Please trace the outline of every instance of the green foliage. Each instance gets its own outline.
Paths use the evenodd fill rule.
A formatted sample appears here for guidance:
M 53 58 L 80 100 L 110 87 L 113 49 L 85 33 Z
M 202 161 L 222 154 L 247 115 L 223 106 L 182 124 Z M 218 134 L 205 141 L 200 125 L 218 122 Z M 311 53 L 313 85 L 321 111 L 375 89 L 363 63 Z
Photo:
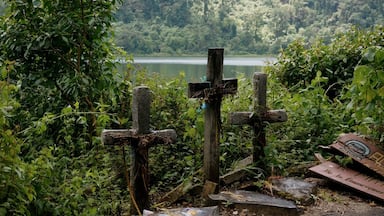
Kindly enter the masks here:
M 330 144 L 340 133 L 355 132 L 383 140 L 383 132 L 382 128 L 383 122 L 381 106 L 383 106 L 381 74 L 383 70 L 382 63 L 383 30 L 381 26 L 371 31 L 362 31 L 354 30 L 336 38 L 332 44 L 326 45 L 318 43 L 310 47 L 306 47 L 302 41 L 295 42 L 287 49 L 283 51 L 276 64 L 265 69 L 271 74 L 272 79 L 282 82 L 284 87 L 272 87 L 280 92 L 275 99 L 276 103 L 283 104 L 289 115 L 289 120 L 283 127 L 278 129 L 277 136 L 270 136 L 272 144 L 267 147 L 266 151 L 275 167 L 283 168 L 287 166 L 293 166 L 304 161 L 312 160 L 315 151 L 321 151 L 317 146 Z M 273 124 L 270 128 L 276 128 Z M 338 86 L 335 90 L 331 88 Z
M 9 70 L 12 70 L 12 63 L 8 62 L 8 66 L 2 66 L 1 71 L 0 88 L 1 92 L 0 97 L 0 215 L 30 215 L 28 206 L 34 199 L 36 195 L 35 189 L 31 183 L 34 175 L 36 171 L 36 167 L 24 162 L 19 156 L 21 144 L 21 141 L 15 136 L 14 131 L 9 122 L 9 118 L 13 115 L 14 110 L 19 106 L 18 102 L 11 97 L 13 92 L 17 91 L 17 86 L 8 83 Z
M 222 120 L 221 126 L 222 128 L 222 132 L 220 142 L 221 143 L 220 150 L 220 162 L 222 167 L 221 172 L 223 175 L 229 171 L 233 168 L 232 165 L 236 162 L 250 155 L 250 152 L 252 152 L 252 142 L 253 132 L 251 127 L 247 125 L 237 126 L 229 125 L 228 117 L 230 112 L 243 111 L 248 111 L 252 112 L 253 106 L 253 96 L 251 79 L 249 79 L 242 74 L 237 74 L 238 82 L 238 90 L 237 94 L 229 96 L 224 97 L 221 108 L 222 112 L 221 116 Z
M 110 28 L 113 19 L 112 15 L 116 1 L 46 1 L 42 0 L 26 1 L 11 1 L 6 1 L 10 8 L 1 25 L 0 55 L 2 98 L 1 125 L 5 140 L 1 144 L 1 183 L 0 212 L 18 215 L 103 215 L 120 214 L 126 207 L 127 197 L 120 196 L 127 186 L 118 176 L 119 172 L 115 158 L 111 158 L 106 148 L 101 145 L 99 137 L 102 129 L 113 126 L 118 127 L 128 122 L 122 117 L 121 112 L 125 115 L 130 98 L 128 76 L 124 73 L 117 73 L 115 56 L 122 53 L 110 41 L 111 33 Z M 6 89 L 18 89 L 11 92 Z
M 384 140 L 384 114 L 382 108 L 384 105 L 384 55 L 383 42 L 380 46 L 372 46 L 367 48 L 363 51 L 361 60 L 358 66 L 355 67 L 353 81 L 351 85 L 349 94 L 346 95 L 352 99 L 347 108 L 354 114 L 352 114 L 356 121 L 356 130 L 357 130 L 363 133 L 371 134 L 382 141 Z
M 210 1 L 206 0 L 182 1 L 152 0 L 139 1 L 135 0 L 124 0 L 116 14 L 118 22 L 116 32 L 117 38 L 116 43 L 127 51 L 138 55 L 147 54 L 166 54 L 170 55 L 181 54 L 203 54 L 206 48 L 217 46 L 224 47 L 229 54 L 278 54 L 282 48 L 286 48 L 294 40 L 302 38 L 306 41 L 314 41 L 321 37 L 326 44 L 330 43 L 336 33 L 343 33 L 352 26 L 364 29 L 368 29 L 375 25 L 381 25 L 384 20 L 384 9 L 382 3 L 376 0 L 361 1 L 357 0 L 342 0 L 335 2 L 324 0 L 300 0 L 296 1 L 262 0 L 255 1 L 247 0 L 232 0 Z
M 305 88 L 315 78 L 318 71 L 329 80 L 323 84 L 323 88 L 327 90 L 327 94 L 332 98 L 338 95 L 342 86 L 351 82 L 355 67 L 360 61 L 363 49 L 369 46 L 374 46 L 382 44 L 382 27 L 378 27 L 372 31 L 367 32 L 355 29 L 352 29 L 346 33 L 335 38 L 331 44 L 326 45 L 320 41 L 310 45 L 301 40 L 293 42 L 289 47 L 282 52 L 275 66 L 271 71 L 289 88 Z
M 113 12 L 115 1 L 91 1 L 57 2 L 36 0 L 34 1 L 8 1 L 10 12 L 2 26 L 1 31 L 3 38 L 0 43 L 2 59 L 14 62 L 14 70 L 10 75 L 14 82 L 21 86 L 17 96 L 21 103 L 20 112 L 20 117 L 25 119 L 42 118 L 47 112 L 55 114 L 60 113 L 63 107 L 69 106 L 74 108 L 77 103 L 79 110 L 95 112 L 99 101 L 107 101 L 115 97 L 116 92 L 107 87 L 116 85 L 113 55 L 115 51 L 109 39 Z M 95 117 L 89 117 L 87 125 L 90 135 L 94 135 Z M 31 123 L 27 121 L 20 127 L 24 128 Z
M 273 124 L 268 127 L 268 145 L 265 150 L 266 154 L 266 164 L 274 167 L 276 171 L 281 171 L 286 174 L 291 171 L 286 168 L 293 168 L 303 164 L 314 159 L 314 153 L 321 152 L 320 145 L 326 145 L 330 144 L 337 138 L 340 133 L 346 132 L 350 132 L 347 123 L 351 118 L 345 111 L 345 105 L 338 101 L 333 103 L 328 97 L 325 90 L 321 87 L 329 80 L 319 72 L 307 87 L 291 93 L 287 88 L 273 81 L 277 79 L 271 74 L 269 83 L 273 85 L 270 90 L 269 94 L 273 95 L 272 102 L 275 106 L 285 109 L 288 114 L 288 121 L 280 124 Z

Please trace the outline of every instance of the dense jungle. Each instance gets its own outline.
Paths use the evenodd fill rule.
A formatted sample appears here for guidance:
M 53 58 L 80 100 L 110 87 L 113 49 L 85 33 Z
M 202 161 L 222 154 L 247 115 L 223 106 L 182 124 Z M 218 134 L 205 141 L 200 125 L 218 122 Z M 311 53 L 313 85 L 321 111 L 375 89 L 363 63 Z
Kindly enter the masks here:
M 270 176 L 306 176 L 306 171 L 299 169 L 316 160 L 313 153 L 321 152 L 326 158 L 331 157 L 319 147 L 332 143 L 341 133 L 355 132 L 374 139 L 382 145 L 384 138 L 384 49 L 383 4 L 381 0 L 360 1 L 356 0 L 329 1 L 325 0 L 261 0 L 257 1 L 239 0 L 188 0 L 182 1 L 148 0 L 75 0 L 71 1 L 49 0 L 8 0 L 0 2 L 0 135 L 0 215 L 129 215 L 130 201 L 126 178 L 130 161 L 129 148 L 124 146 L 105 146 L 99 138 L 103 129 L 124 129 L 132 127 L 131 106 L 133 88 L 139 84 L 147 85 L 152 91 L 151 118 L 151 129 L 171 128 L 177 132 L 178 139 L 174 144 L 152 147 L 149 154 L 150 192 L 154 209 L 159 196 L 183 182 L 202 185 L 198 170 L 202 167 L 202 148 L 204 133 L 204 101 L 188 98 L 184 72 L 172 79 L 163 79 L 160 74 L 149 75 L 132 64 L 136 55 L 205 55 L 208 47 L 224 47 L 228 55 L 275 55 L 277 61 L 263 69 L 268 75 L 268 108 L 285 109 L 288 114 L 288 122 L 266 125 L 267 144 L 261 163 L 249 167 L 254 185 L 263 188 Z M 220 137 L 220 174 L 231 171 L 236 162 L 248 156 L 252 150 L 252 128 L 229 125 L 227 119 L 229 112 L 252 110 L 253 96 L 251 80 L 239 73 L 237 94 L 223 99 L 221 121 L 222 133 Z M 117 59 L 123 59 L 129 64 L 122 70 Z M 333 159 L 346 164 L 349 158 L 337 157 Z
M 224 47 L 227 54 L 237 54 L 261 55 L 278 54 L 281 48 L 286 48 L 293 40 L 302 39 L 312 42 L 320 38 L 326 43 L 331 42 L 335 34 L 346 32 L 352 25 L 365 29 L 384 22 L 383 12 L 384 8 L 383 3 L 379 0 L 360 1 L 356 0 L 331 1 L 327 0 L 204 0 L 147 0 L 143 1 L 133 0 L 125 0 L 121 5 L 115 15 L 116 19 L 115 30 L 116 44 L 128 52 L 138 55 L 178 55 L 205 54 L 207 47 Z

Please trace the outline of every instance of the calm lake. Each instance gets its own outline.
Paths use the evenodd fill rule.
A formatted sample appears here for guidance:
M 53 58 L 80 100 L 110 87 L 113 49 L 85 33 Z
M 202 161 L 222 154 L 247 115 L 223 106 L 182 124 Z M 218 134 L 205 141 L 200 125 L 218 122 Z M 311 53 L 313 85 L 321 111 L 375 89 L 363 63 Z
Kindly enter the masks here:
M 186 77 L 187 82 L 196 82 L 205 81 L 206 69 L 207 61 L 207 57 L 134 57 L 134 64 L 140 67 L 144 68 L 150 73 L 159 73 L 163 77 L 168 78 L 177 77 L 180 72 L 184 72 Z M 251 77 L 254 72 L 261 72 L 263 67 L 269 63 L 273 63 L 276 59 L 272 57 L 224 57 L 224 78 L 228 78 L 237 77 L 238 74 L 242 73 L 247 76 Z

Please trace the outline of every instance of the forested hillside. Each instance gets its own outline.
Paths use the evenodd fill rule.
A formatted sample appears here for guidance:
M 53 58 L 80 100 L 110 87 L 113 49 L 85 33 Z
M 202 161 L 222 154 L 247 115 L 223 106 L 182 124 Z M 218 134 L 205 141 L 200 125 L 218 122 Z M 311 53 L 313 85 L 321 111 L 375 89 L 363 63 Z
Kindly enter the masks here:
M 115 25 L 117 45 L 123 47 L 127 52 L 135 54 L 188 54 L 205 53 L 207 47 L 221 46 L 225 48 L 227 53 L 238 54 L 274 54 L 297 38 L 312 41 L 317 38 L 322 38 L 328 43 L 335 34 L 344 32 L 352 26 L 357 26 L 361 28 L 369 28 L 375 25 L 384 23 L 384 8 L 382 0 L 342 0 L 336 1 L 320 0 L 192 0 L 124 0 L 116 15 L 117 21 Z

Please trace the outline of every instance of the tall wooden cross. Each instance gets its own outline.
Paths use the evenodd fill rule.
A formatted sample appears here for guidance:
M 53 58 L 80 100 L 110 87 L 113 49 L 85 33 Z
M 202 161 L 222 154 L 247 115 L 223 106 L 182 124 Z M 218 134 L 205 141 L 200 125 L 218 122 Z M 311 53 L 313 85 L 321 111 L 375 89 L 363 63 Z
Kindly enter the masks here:
M 271 123 L 279 122 L 283 122 L 287 121 L 287 115 L 285 110 L 268 110 L 266 105 L 267 79 L 267 74 L 261 73 L 254 73 L 253 79 L 254 101 L 253 107 L 255 112 L 238 112 L 230 113 L 229 117 L 229 121 L 231 124 L 238 125 L 247 124 L 252 126 L 254 133 L 252 142 L 253 144 L 253 163 L 259 162 L 264 155 L 264 148 L 266 145 L 266 137 L 265 130 L 266 122 Z
M 205 111 L 204 148 L 204 171 L 205 179 L 218 184 L 219 182 L 219 146 L 220 142 L 221 108 L 221 102 L 223 95 L 230 94 L 235 94 L 237 90 L 237 79 L 223 79 L 223 57 L 224 49 L 221 48 L 208 49 L 208 59 L 206 75 L 208 81 L 200 83 L 189 83 L 188 88 L 188 96 L 191 98 L 204 98 L 206 107 Z
M 131 149 L 131 161 L 129 187 L 131 198 L 131 215 L 137 215 L 138 211 L 142 213 L 144 209 L 148 209 L 150 207 L 149 196 L 149 184 L 148 161 L 148 151 L 149 147 L 162 143 L 170 143 L 176 141 L 176 133 L 173 129 L 169 129 L 157 131 L 151 131 L 150 126 L 150 109 L 151 97 L 150 89 L 145 86 L 135 87 L 133 92 L 132 113 L 133 127 L 132 129 L 112 130 L 104 130 L 102 133 L 102 140 L 105 145 L 130 145 Z

